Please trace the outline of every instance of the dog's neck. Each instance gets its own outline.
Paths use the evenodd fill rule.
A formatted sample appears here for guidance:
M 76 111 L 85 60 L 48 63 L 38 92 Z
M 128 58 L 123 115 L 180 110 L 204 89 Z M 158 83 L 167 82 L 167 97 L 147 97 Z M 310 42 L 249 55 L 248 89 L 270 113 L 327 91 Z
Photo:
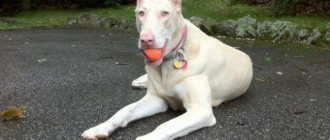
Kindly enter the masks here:
M 163 63 L 165 63 L 175 58 L 179 55 L 180 51 L 179 50 L 183 51 L 185 49 L 183 48 L 187 37 L 187 34 L 188 30 L 186 24 L 183 28 L 182 27 L 178 33 L 178 36 L 179 40 L 174 47 L 169 47 L 171 48 L 168 53 L 164 56 L 163 61 Z

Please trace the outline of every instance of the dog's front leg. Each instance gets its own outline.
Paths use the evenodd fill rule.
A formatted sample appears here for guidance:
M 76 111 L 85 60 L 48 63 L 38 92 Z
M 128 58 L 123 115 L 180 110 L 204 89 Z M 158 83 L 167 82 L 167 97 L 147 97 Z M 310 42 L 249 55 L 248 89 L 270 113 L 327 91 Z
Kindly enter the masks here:
M 186 107 L 187 112 L 182 115 L 167 122 L 159 126 L 152 132 L 146 135 L 137 138 L 137 140 L 170 140 L 178 137 L 183 136 L 191 132 L 204 127 L 215 125 L 216 120 L 213 114 L 211 102 L 211 93 L 210 88 L 208 82 L 206 78 L 200 77 L 194 77 L 192 78 L 188 78 L 176 86 L 175 90 L 178 94 L 178 96 L 182 99 L 185 109 Z
M 85 139 L 95 139 L 107 137 L 117 128 L 120 127 L 125 127 L 129 122 L 158 113 L 166 111 L 168 107 L 165 101 L 161 98 L 155 95 L 153 95 L 146 93 L 148 94 L 138 101 L 129 105 L 125 107 L 120 110 L 108 120 L 103 123 L 100 124 L 85 131 L 81 136 Z
M 216 121 L 212 113 L 212 111 L 208 111 L 211 109 L 206 109 L 202 107 L 197 107 L 197 106 L 193 108 L 192 108 L 182 115 L 167 122 L 163 124 L 158 127 L 152 132 L 146 135 L 137 138 L 136 140 L 171 140 L 178 137 L 186 135 L 191 132 L 199 129 L 205 127 L 214 125 Z
M 132 81 L 131 85 L 136 88 L 145 89 L 147 88 L 148 82 L 148 78 L 147 74 L 145 74 L 136 79 Z

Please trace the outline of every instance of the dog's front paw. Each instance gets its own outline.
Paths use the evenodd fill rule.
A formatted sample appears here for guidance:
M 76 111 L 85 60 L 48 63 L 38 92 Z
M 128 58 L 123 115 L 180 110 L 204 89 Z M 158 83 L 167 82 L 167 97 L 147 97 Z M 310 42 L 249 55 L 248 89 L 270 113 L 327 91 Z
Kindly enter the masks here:
M 146 74 L 142 76 L 141 76 L 138 78 L 134 80 L 133 81 L 131 85 L 135 88 L 144 89 L 148 88 L 147 87 L 148 79 Z
M 108 137 L 110 133 L 110 132 L 109 128 L 108 130 L 106 126 L 102 125 L 97 125 L 99 126 L 93 127 L 87 130 L 82 133 L 81 137 L 88 140 L 94 140 L 103 139 Z

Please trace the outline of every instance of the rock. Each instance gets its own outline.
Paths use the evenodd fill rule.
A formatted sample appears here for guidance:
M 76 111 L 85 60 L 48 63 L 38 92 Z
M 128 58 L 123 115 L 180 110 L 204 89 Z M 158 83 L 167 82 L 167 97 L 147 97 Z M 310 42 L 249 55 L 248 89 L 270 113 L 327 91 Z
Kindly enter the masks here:
M 68 24 L 71 25 L 76 25 L 77 23 L 77 18 L 73 17 L 67 17 L 66 19 Z
M 211 26 L 211 31 L 216 34 L 220 35 L 229 36 L 235 36 L 235 31 L 237 26 L 237 22 L 234 20 L 226 20 L 228 21 L 224 21 L 217 24 L 215 24 Z
M 209 35 L 213 35 L 212 36 L 216 34 L 213 32 L 212 31 L 212 26 L 218 23 L 217 22 L 217 21 L 209 19 L 204 20 L 200 25 L 199 28 L 205 33 Z
M 317 28 L 312 30 L 313 29 L 309 29 L 303 28 L 298 31 L 297 38 L 298 38 L 297 41 L 298 43 L 308 45 L 315 43 L 321 36 L 321 32 Z
M 87 25 L 98 26 L 100 22 L 99 23 L 100 16 L 99 16 L 95 14 L 85 14 L 78 18 L 77 23 L 81 25 Z
M 121 21 L 121 28 L 124 29 L 135 29 L 135 21 L 123 19 L 119 20 Z
M 319 30 L 320 29 L 315 29 L 297 28 L 297 24 L 287 21 L 281 21 L 281 20 L 273 22 L 271 21 L 258 21 L 250 16 L 246 16 L 238 19 L 237 21 L 233 20 L 228 20 L 220 22 L 215 22 L 217 21 L 209 19 L 205 19 L 196 16 L 192 16 L 189 20 L 198 27 L 204 32 L 209 35 L 215 36 L 215 35 L 219 36 L 224 37 L 224 36 L 235 37 L 239 39 L 243 38 L 250 39 L 260 38 L 263 39 L 271 39 L 275 42 L 276 41 L 283 41 L 294 42 L 308 45 L 314 43 L 322 37 L 326 41 L 330 43 L 330 22 L 328 25 L 323 36 Z M 97 26 L 109 28 L 115 28 L 127 30 L 136 30 L 135 20 L 129 20 L 122 18 L 113 18 L 101 17 L 95 14 L 85 14 L 78 18 L 72 17 L 67 17 L 67 21 L 69 25 L 80 25 Z
M 136 30 L 136 24 L 135 20 L 129 20 L 127 24 L 127 29 L 132 30 Z
M 298 36 L 299 40 L 303 40 L 307 39 L 310 34 L 310 30 L 306 29 L 300 29 L 298 33 Z
M 270 21 L 260 21 L 259 23 L 258 21 L 257 27 L 256 34 L 257 32 L 257 37 L 262 38 L 269 38 L 271 33 L 270 29 L 272 24 L 272 22 Z
M 112 19 L 110 18 L 101 18 L 99 22 L 100 26 L 103 27 L 109 28 L 113 26 L 112 23 Z
M 328 23 L 327 27 L 326 25 L 325 38 L 324 39 L 329 42 L 330 42 L 330 23 Z
M 311 33 L 311 30 L 309 29 L 302 28 L 304 29 L 300 29 L 298 32 L 297 37 L 297 42 L 301 44 L 309 44 L 307 40 L 309 37 Z
M 127 23 L 125 19 L 119 18 L 115 19 L 115 20 L 117 23 L 114 27 L 122 29 L 126 29 L 126 23 Z
M 199 27 L 202 23 L 204 20 L 203 18 L 195 16 L 193 16 L 189 18 L 189 22 L 190 20 L 195 26 Z
M 274 41 L 284 40 L 287 41 L 291 41 L 296 40 L 297 35 L 295 34 L 298 34 L 297 25 L 291 22 L 287 21 L 276 21 L 271 25 L 270 30 L 271 34 L 270 37 L 273 38 Z
M 122 21 L 118 18 L 111 18 L 110 25 L 110 27 L 117 27 L 118 28 L 120 26 L 121 22 Z
M 123 18 L 112 18 L 111 27 L 123 29 L 127 30 L 125 29 L 132 29 L 134 28 L 135 30 L 135 22 L 133 21 L 127 20 Z
M 212 36 L 216 34 L 212 32 L 211 27 L 213 24 L 209 25 L 205 24 L 201 24 L 203 25 L 199 25 L 201 26 L 199 27 L 202 31 L 208 35 L 212 35 Z
M 245 38 L 249 37 L 250 38 L 255 38 L 257 36 L 256 29 L 257 25 L 257 21 L 256 19 L 249 16 L 246 16 L 237 20 L 237 26 L 235 30 L 236 37 Z
M 116 18 L 100 17 L 99 15 L 93 14 L 87 14 L 83 15 L 78 18 L 73 18 L 69 17 L 68 16 L 67 21 L 70 25 L 74 25 L 76 24 L 81 25 L 94 26 L 110 28 L 116 28 L 128 30 L 135 30 L 135 21 L 133 20 L 129 20 L 122 18 Z
M 321 36 L 321 33 L 318 28 L 314 29 L 313 29 L 312 33 L 310 35 L 307 40 L 306 44 L 309 44 L 307 45 L 315 43 Z
M 211 29 L 213 25 L 215 25 L 217 22 L 214 20 L 209 19 L 203 20 L 205 19 L 196 16 L 192 16 L 189 20 L 196 26 L 200 28 L 203 32 L 209 35 L 213 35 L 216 33 L 212 32 L 212 29 Z

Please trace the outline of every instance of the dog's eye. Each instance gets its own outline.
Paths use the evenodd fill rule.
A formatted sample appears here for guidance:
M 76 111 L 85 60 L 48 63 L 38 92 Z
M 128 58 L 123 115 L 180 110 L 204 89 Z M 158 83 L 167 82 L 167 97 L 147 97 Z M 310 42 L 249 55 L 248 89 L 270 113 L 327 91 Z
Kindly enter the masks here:
M 141 18 L 142 17 L 145 15 L 145 12 L 143 11 L 139 11 L 138 14 Z
M 169 12 L 167 11 L 162 11 L 161 14 L 162 17 L 165 17 L 169 15 Z

